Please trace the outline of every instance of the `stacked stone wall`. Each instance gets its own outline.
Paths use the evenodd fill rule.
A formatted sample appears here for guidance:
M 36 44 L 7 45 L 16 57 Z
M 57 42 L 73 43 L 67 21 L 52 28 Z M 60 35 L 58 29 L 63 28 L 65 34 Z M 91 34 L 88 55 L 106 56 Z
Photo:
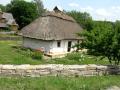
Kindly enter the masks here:
M 95 76 L 110 75 L 120 75 L 120 67 L 118 66 L 110 66 L 94 65 L 69 65 L 53 64 L 49 64 L 47 65 L 0 65 L 0 76 L 28 76 L 33 77 L 48 76 Z

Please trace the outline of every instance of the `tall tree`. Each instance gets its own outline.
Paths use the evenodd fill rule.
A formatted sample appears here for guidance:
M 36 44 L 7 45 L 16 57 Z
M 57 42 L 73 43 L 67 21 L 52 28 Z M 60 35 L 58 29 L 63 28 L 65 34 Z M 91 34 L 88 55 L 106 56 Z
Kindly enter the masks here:
M 0 4 L 0 7 L 1 11 L 6 11 L 6 7 L 4 5 Z
M 44 8 L 43 3 L 41 0 L 34 0 L 37 6 L 37 11 L 39 16 L 43 15 L 41 14 L 46 10 L 42 9 Z
M 92 18 L 88 13 L 84 12 L 84 13 L 76 11 L 69 11 L 71 12 L 67 12 L 67 14 L 73 17 L 77 22 L 78 23 L 85 29 L 89 31 L 92 30 L 93 26 L 93 23 Z
M 82 44 L 81 42 L 81 47 L 86 48 L 88 49 L 89 53 L 93 55 L 97 55 L 105 57 L 108 57 L 110 63 L 112 63 L 112 61 L 115 61 L 115 64 L 118 65 L 120 61 L 120 22 L 117 22 L 113 24 L 114 23 L 110 23 L 105 21 L 106 22 L 99 22 L 95 23 L 94 28 L 94 29 L 90 31 L 91 32 L 86 31 L 83 33 L 78 35 L 83 35 L 85 40 L 84 40 Z
M 8 4 L 6 10 L 9 12 L 11 12 L 19 25 L 20 29 L 29 24 L 30 23 L 40 15 L 38 15 L 37 6 L 35 2 L 27 2 L 23 0 L 12 0 L 10 4 Z M 42 7 L 41 9 L 43 9 Z

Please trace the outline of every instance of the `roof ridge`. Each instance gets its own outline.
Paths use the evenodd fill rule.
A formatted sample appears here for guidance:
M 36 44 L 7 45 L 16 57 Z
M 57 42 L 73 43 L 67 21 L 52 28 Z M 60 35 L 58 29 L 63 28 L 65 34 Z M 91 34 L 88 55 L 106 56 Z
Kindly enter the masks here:
M 70 39 L 79 39 L 81 38 L 77 36 L 76 33 L 78 33 L 83 30 L 82 29 L 77 23 L 78 22 L 67 21 L 69 20 L 62 20 L 65 18 L 60 19 L 60 18 L 51 17 L 47 15 L 48 16 L 43 16 L 38 18 L 32 22 L 32 23 L 28 25 L 21 30 L 23 37 L 27 37 L 32 38 L 46 40 L 55 40 Z
M 48 11 L 46 12 L 41 16 L 44 17 L 50 16 L 59 18 L 65 20 L 69 21 L 76 22 L 72 17 L 63 12 L 58 12 L 52 11 Z

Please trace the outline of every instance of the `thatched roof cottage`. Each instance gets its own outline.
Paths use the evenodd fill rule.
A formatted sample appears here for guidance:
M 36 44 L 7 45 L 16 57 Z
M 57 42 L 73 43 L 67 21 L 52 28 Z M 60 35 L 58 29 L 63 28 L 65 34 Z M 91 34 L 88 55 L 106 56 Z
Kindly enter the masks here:
M 82 38 L 78 37 L 76 33 L 78 33 L 82 31 L 82 28 L 76 22 L 73 18 L 67 15 L 63 12 L 62 12 L 56 7 L 55 6 L 54 11 L 48 12 L 47 12 L 41 17 L 40 17 L 27 26 L 22 29 L 23 41 L 23 46 L 29 48 L 35 49 L 39 49 L 44 50 L 45 54 L 49 55 L 64 54 L 68 52 L 70 52 L 74 50 L 73 48 L 70 48 L 74 45 L 80 41 L 81 39 Z
M 17 31 L 18 29 L 18 25 L 13 17 L 14 16 L 10 13 L 2 12 L 1 8 L 0 11 L 0 29 L 8 29 L 8 28 L 14 31 Z

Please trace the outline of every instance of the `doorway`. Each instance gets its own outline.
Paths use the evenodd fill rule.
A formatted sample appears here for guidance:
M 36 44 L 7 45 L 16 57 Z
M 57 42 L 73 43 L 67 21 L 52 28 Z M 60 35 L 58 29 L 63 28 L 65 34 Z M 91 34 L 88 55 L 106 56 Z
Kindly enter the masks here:
M 71 50 L 72 41 L 68 41 L 68 50 L 66 51 L 70 52 Z

